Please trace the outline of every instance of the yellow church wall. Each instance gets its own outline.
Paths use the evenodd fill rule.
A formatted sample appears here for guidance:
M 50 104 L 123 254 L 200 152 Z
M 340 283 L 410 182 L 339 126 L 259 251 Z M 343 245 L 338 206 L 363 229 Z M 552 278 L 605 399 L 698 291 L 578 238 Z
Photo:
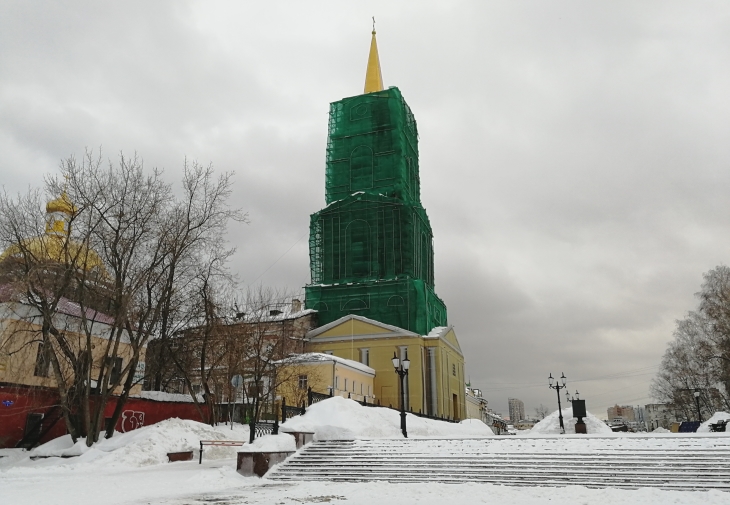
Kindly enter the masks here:
M 334 337 L 339 337 L 355 335 L 382 334 L 390 333 L 390 330 L 379 326 L 355 319 L 350 319 L 348 322 L 335 326 L 319 335 L 319 338 Z
M 436 415 L 451 418 L 464 419 L 466 415 L 464 372 L 464 359 L 459 350 L 458 341 L 452 329 L 440 338 L 427 338 L 417 335 L 409 335 L 387 336 L 396 332 L 392 329 L 383 328 L 354 319 L 350 319 L 323 332 L 312 335 L 306 346 L 308 351 L 313 352 L 331 353 L 336 356 L 357 361 L 361 359 L 360 349 L 369 349 L 369 366 L 375 370 L 376 374 L 374 381 L 375 402 L 396 408 L 400 407 L 399 378 L 395 372 L 391 361 L 394 353 L 401 357 L 401 348 L 407 348 L 410 363 L 406 404 L 415 411 L 428 412 L 426 393 L 426 349 L 435 348 Z M 376 333 L 374 327 L 380 330 Z

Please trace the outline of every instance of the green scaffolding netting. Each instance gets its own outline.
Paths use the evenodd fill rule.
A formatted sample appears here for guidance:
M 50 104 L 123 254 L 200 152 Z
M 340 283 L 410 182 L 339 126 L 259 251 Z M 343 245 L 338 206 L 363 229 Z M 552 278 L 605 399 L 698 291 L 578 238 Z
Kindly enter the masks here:
M 354 313 L 424 334 L 434 327 L 447 324 L 446 307 L 434 293 L 433 235 L 425 209 L 421 206 L 418 158 L 418 133 L 414 116 L 397 87 L 382 91 L 344 99 L 331 104 L 326 171 L 326 208 L 312 215 L 310 222 L 310 264 L 312 284 L 306 288 L 306 307 L 320 310 L 320 324 L 325 324 L 350 313 Z

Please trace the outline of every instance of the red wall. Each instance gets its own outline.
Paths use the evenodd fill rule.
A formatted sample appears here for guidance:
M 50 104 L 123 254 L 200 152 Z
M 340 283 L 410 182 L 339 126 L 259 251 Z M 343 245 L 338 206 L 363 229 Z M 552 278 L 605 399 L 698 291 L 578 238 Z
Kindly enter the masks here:
M 29 413 L 44 413 L 47 417 L 56 417 L 50 413 L 53 406 L 59 404 L 56 389 L 4 384 L 0 384 L 0 448 L 13 448 L 23 437 Z M 115 429 L 124 433 L 143 426 L 147 426 L 169 418 L 178 418 L 198 421 L 202 420 L 193 403 L 159 401 L 135 398 L 130 398 L 126 403 Z M 60 418 L 49 432 L 41 440 L 42 444 L 67 433 L 63 418 Z M 111 417 L 116 406 L 117 398 L 113 397 L 106 405 L 104 413 L 105 418 Z M 43 430 L 48 425 L 44 423 Z

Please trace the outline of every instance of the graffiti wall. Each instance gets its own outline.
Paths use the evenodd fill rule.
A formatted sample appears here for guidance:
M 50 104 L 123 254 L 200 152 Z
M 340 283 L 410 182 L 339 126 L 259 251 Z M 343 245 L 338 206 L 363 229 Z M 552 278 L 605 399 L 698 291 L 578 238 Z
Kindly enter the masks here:
M 0 385 L 0 448 L 13 448 L 34 428 L 41 437 L 40 444 L 66 434 L 66 428 L 58 402 L 58 396 L 55 389 L 13 385 Z M 177 402 L 135 398 L 131 398 L 125 403 L 123 412 L 115 427 L 116 431 L 127 432 L 171 418 L 188 419 L 198 421 L 202 420 L 193 403 L 189 402 Z M 104 413 L 105 418 L 110 419 L 116 406 L 117 398 L 112 398 L 106 405 Z

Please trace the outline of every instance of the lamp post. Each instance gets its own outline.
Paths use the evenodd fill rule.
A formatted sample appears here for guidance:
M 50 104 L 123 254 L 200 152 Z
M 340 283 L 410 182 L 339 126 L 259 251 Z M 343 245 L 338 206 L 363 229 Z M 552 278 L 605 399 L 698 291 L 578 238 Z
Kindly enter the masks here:
M 401 429 L 404 437 L 407 438 L 406 417 L 404 391 L 404 379 L 408 374 L 410 363 L 406 349 L 405 355 L 405 359 L 401 361 L 397 356 L 395 352 L 392 361 L 394 368 L 400 379 L 400 385 Z
M 548 379 L 549 381 L 549 388 L 556 390 L 558 400 L 559 412 L 559 421 L 562 435 L 565 431 L 562 413 L 560 398 L 560 390 L 566 388 L 566 378 L 563 373 L 561 376 L 560 381 L 557 381 L 553 378 L 551 372 Z
M 700 407 L 700 400 L 699 402 L 700 395 L 700 391 L 695 391 L 694 394 L 697 410 L 699 422 L 701 423 L 702 419 Z

